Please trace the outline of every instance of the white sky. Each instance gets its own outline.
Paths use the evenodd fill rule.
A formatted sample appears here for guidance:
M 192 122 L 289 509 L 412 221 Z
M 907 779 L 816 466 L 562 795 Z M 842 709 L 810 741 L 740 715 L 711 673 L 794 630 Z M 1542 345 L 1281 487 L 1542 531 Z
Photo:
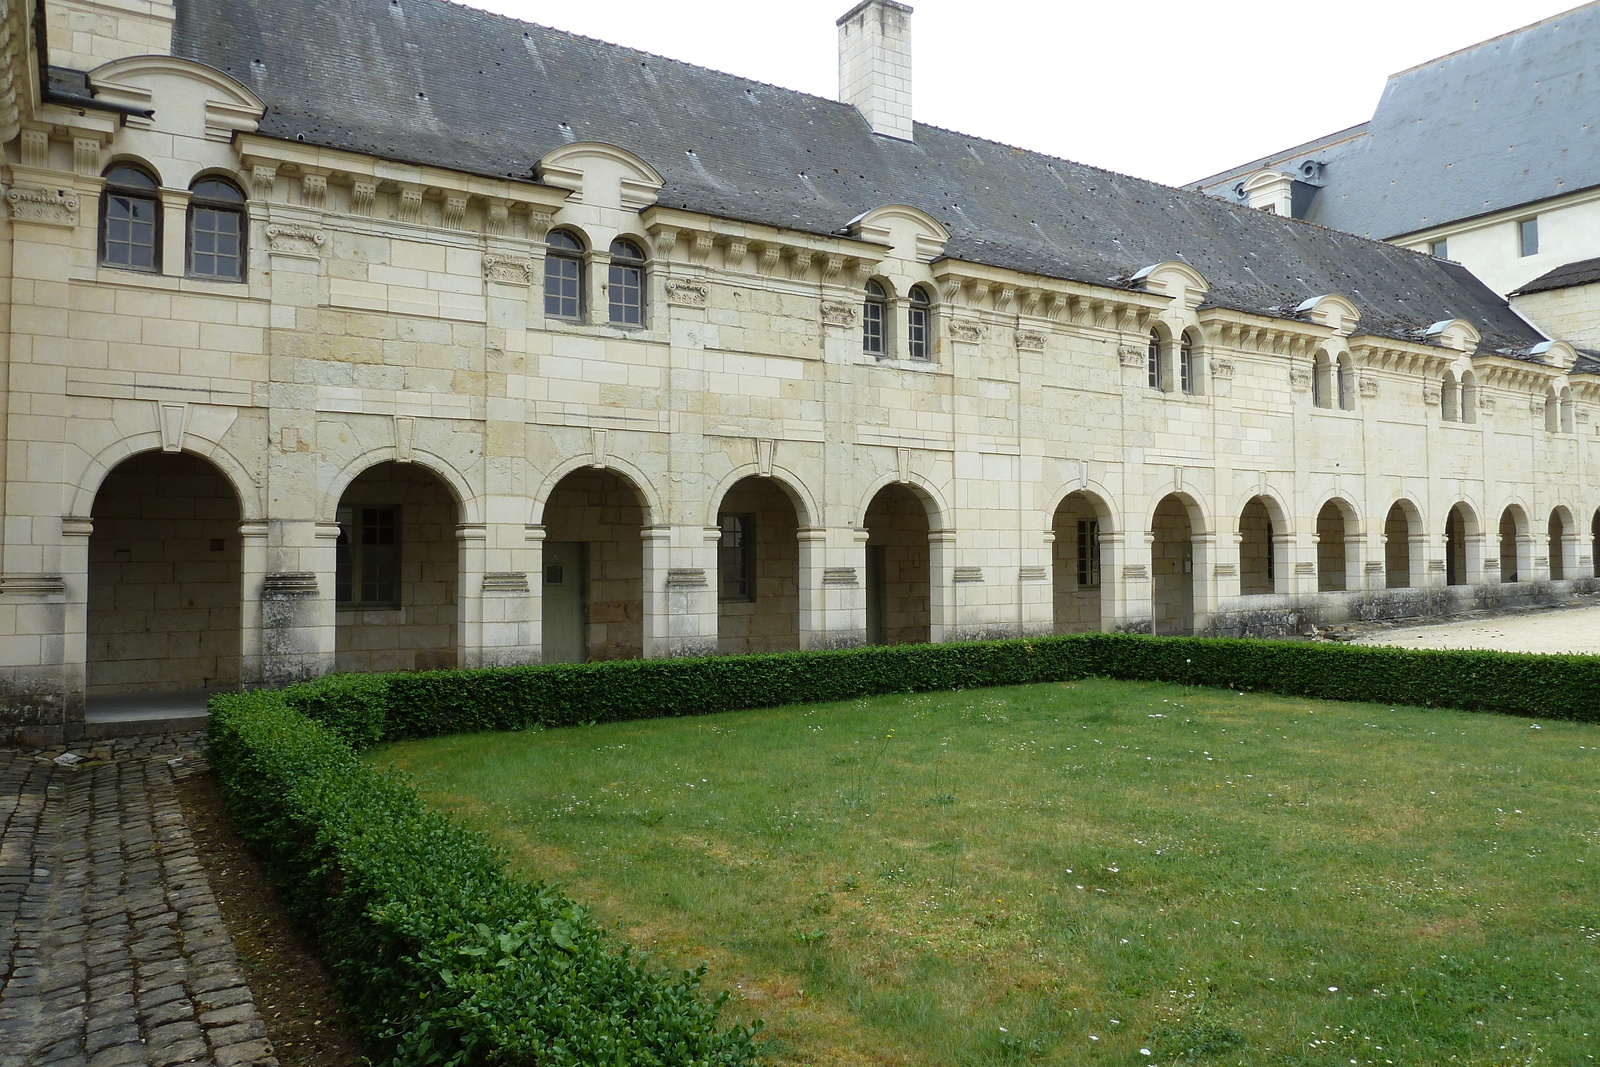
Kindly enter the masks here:
M 1178 185 L 1369 118 L 1389 74 L 1572 8 L 1573 0 L 1352 0 L 1268 2 L 1257 0 L 912 0 L 914 108 L 916 120 L 1130 174 Z M 855 0 L 587 0 L 469 0 L 473 6 L 830 98 L 837 96 L 837 20 Z

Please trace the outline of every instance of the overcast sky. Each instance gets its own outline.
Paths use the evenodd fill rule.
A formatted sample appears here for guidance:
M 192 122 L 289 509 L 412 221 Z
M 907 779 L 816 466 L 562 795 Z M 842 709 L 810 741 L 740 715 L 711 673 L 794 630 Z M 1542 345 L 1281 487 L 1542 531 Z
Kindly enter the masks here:
M 1388 75 L 1576 6 L 1549 0 L 1339 0 L 1333 3 L 1176 2 L 1172 0 L 913 0 L 914 108 L 916 120 L 1175 185 L 1369 119 Z M 837 97 L 837 20 L 854 0 L 607 0 L 578 4 L 565 0 L 470 0 L 473 6 L 830 98 Z

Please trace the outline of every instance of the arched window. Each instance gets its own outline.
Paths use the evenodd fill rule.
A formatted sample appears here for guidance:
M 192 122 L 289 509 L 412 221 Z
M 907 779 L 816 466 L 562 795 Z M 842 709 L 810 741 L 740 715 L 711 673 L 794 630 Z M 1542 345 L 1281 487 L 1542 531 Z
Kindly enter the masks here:
M 191 276 L 233 281 L 243 280 L 245 267 L 245 196 L 238 186 L 225 179 L 207 177 L 192 185 L 187 224 L 188 236 L 188 272 Z
M 565 230 L 553 230 L 548 233 L 545 263 L 545 313 L 550 316 L 581 321 L 584 314 L 584 247 L 575 235 Z
M 618 238 L 610 247 L 611 261 L 608 287 L 610 323 L 621 325 L 641 326 L 644 320 L 644 291 L 645 255 L 633 241 Z
M 909 358 L 913 360 L 931 361 L 931 302 L 926 290 L 922 286 L 912 287 L 909 295 L 907 331 L 908 351 Z
M 1327 353 L 1318 351 L 1314 359 L 1312 382 L 1312 396 L 1314 407 L 1329 408 L 1333 406 L 1333 391 L 1334 387 L 1331 362 Z
M 155 272 L 160 270 L 161 242 L 161 210 L 158 195 L 158 184 L 150 172 L 141 167 L 129 164 L 115 164 L 104 173 L 106 183 L 101 202 L 100 262 L 105 265 L 127 269 Z
M 1194 371 L 1194 344 L 1193 335 L 1187 331 L 1182 334 L 1179 347 L 1179 359 L 1178 370 L 1179 388 L 1183 393 L 1192 394 L 1196 392 L 1196 381 Z
M 1460 421 L 1460 393 L 1458 384 L 1453 373 L 1446 370 L 1441 385 L 1440 401 L 1441 405 L 1441 417 L 1444 422 L 1451 422 Z
M 1334 368 L 1336 396 L 1338 407 L 1343 410 L 1355 410 L 1354 378 L 1350 368 L 1350 357 L 1346 354 L 1340 354 Z
M 881 358 L 887 354 L 887 292 L 878 281 L 870 280 L 866 284 L 862 311 L 863 319 L 863 353 Z
M 1547 392 L 1545 404 L 1545 427 L 1547 432 L 1554 433 L 1560 430 L 1560 398 L 1552 386 Z
M 1152 329 L 1149 336 L 1147 351 L 1147 374 L 1149 387 L 1165 390 L 1166 386 L 1162 363 L 1162 341 L 1160 333 L 1156 330 Z

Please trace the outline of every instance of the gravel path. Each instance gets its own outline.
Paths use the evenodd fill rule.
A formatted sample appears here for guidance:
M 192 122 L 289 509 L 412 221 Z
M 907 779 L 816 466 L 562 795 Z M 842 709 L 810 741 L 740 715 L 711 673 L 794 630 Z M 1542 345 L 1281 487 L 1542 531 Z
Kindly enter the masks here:
M 1469 648 L 1519 652 L 1600 654 L 1600 603 L 1577 607 L 1556 609 L 1513 615 L 1490 616 L 1464 621 L 1398 627 L 1369 631 L 1354 639 L 1352 643 L 1416 648 L 1455 649 Z

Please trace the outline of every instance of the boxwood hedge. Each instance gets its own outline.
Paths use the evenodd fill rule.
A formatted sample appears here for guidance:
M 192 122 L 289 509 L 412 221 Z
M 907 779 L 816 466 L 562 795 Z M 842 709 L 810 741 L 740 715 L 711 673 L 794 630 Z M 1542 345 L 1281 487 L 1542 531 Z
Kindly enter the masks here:
M 403 779 L 363 764 L 355 751 L 383 740 L 704 713 L 892 693 L 996 686 L 1099 676 L 1254 690 L 1296 696 L 1453 708 L 1600 722 L 1600 657 L 1413 650 L 1318 643 L 1083 634 L 1032 639 L 703 658 L 331 677 L 283 690 L 223 695 L 212 700 L 211 756 L 243 834 L 263 856 L 295 916 L 321 943 L 350 1014 L 376 1051 L 397 1065 L 527 1064 L 730 1065 L 753 1063 L 754 1030 L 717 1026 L 716 1006 L 697 995 L 698 973 L 664 978 L 604 934 L 581 907 L 546 886 L 519 881 L 481 836 L 428 809 Z

